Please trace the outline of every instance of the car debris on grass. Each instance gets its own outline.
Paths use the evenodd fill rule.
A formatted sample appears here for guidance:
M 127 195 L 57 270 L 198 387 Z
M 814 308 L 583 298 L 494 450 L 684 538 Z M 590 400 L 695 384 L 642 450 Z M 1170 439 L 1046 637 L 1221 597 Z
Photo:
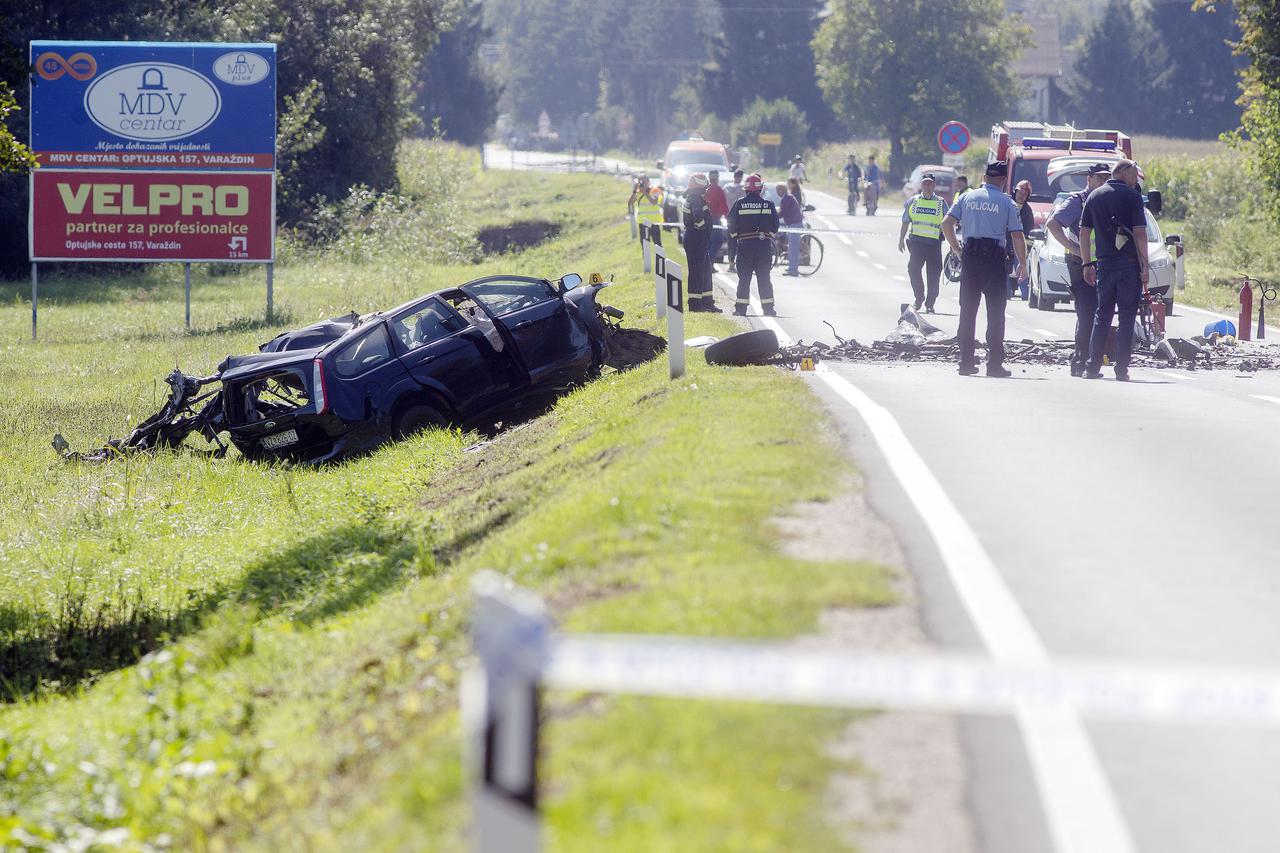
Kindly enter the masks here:
M 631 358 L 657 352 L 651 341 L 620 335 L 621 310 L 597 302 L 598 293 L 611 283 L 595 275 L 588 285 L 574 272 L 555 281 L 516 275 L 489 276 L 424 296 L 388 311 L 345 315 L 279 334 L 252 355 L 230 356 L 209 376 L 187 375 L 176 369 L 165 379 L 171 390 L 163 408 L 126 435 L 88 453 L 74 453 L 61 435 L 54 436 L 54 446 L 67 460 L 102 461 L 126 453 L 178 447 L 190 435 L 202 436 L 215 446 L 210 455 L 223 456 L 228 448 L 223 432 L 244 457 L 254 460 L 284 460 L 314 464 L 342 458 L 431 426 L 471 424 L 535 394 L 562 390 L 598 374 L 603 367 L 617 363 L 614 345 L 621 342 Z

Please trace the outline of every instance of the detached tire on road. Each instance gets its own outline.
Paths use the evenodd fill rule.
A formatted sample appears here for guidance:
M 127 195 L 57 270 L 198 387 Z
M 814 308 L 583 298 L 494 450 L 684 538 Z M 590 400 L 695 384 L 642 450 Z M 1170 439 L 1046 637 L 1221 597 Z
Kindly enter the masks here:
M 705 351 L 706 362 L 713 365 L 742 366 L 762 363 L 779 352 L 779 343 L 776 335 L 771 329 L 757 329 L 733 335 L 708 346 Z
M 405 438 L 426 429 L 447 426 L 448 420 L 444 413 L 432 406 L 421 404 L 408 407 L 397 416 L 394 427 L 396 438 Z

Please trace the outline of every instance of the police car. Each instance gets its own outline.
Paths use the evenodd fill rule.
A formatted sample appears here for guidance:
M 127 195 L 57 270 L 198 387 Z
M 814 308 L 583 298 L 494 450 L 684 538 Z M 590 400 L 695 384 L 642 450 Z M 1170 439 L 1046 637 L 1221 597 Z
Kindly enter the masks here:
M 1030 233 L 1031 239 L 1028 243 L 1029 308 L 1051 312 L 1058 303 L 1069 303 L 1073 300 L 1069 288 L 1070 278 L 1066 261 L 1066 249 L 1048 231 L 1037 229 Z M 1145 211 L 1148 245 L 1147 250 L 1151 273 L 1149 287 L 1168 286 L 1164 300 L 1167 315 L 1171 315 L 1173 310 L 1175 285 L 1175 269 L 1170 249 L 1149 206 Z M 1051 172 L 1050 181 L 1059 191 L 1055 200 L 1055 205 L 1070 193 L 1084 187 L 1084 175 L 1088 164 L 1084 164 L 1083 169 L 1077 173 Z M 1158 194 L 1152 193 L 1147 204 L 1159 207 Z

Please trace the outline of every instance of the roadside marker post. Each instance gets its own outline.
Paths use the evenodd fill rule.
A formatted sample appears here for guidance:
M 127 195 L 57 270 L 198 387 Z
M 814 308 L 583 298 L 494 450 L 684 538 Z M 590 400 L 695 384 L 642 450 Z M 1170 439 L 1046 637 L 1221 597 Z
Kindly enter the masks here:
M 648 273 L 652 271 L 650 242 L 649 237 L 650 237 L 649 226 L 643 223 L 640 228 L 640 240 L 643 263 L 643 272 Z
M 653 272 L 654 278 L 656 317 L 661 319 L 667 316 L 667 282 L 666 284 L 667 260 L 661 244 L 655 244 L 653 248 Z
M 630 228 L 630 235 L 633 240 L 637 238 L 637 225 L 635 213 L 633 211 L 629 213 L 628 217 Z
M 518 588 L 497 573 L 485 571 L 472 582 L 477 600 L 471 634 L 480 665 L 467 671 L 462 687 L 462 720 L 466 736 L 466 767 L 472 792 L 472 848 L 475 853 L 536 853 L 540 850 L 537 775 L 541 680 L 547 664 L 551 622 L 543 602 L 527 591 Z
M 685 376 L 685 359 L 683 309 L 683 271 L 678 264 L 667 260 L 665 264 L 666 276 L 665 298 L 667 310 L 667 346 L 671 380 Z

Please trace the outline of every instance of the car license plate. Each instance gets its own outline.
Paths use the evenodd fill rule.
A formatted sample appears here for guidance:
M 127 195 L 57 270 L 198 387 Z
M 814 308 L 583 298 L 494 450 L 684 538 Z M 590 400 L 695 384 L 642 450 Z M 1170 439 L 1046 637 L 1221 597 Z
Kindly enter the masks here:
M 276 449 L 297 443 L 298 439 L 298 435 L 296 429 L 291 429 L 264 437 L 261 441 L 261 445 L 266 449 Z

